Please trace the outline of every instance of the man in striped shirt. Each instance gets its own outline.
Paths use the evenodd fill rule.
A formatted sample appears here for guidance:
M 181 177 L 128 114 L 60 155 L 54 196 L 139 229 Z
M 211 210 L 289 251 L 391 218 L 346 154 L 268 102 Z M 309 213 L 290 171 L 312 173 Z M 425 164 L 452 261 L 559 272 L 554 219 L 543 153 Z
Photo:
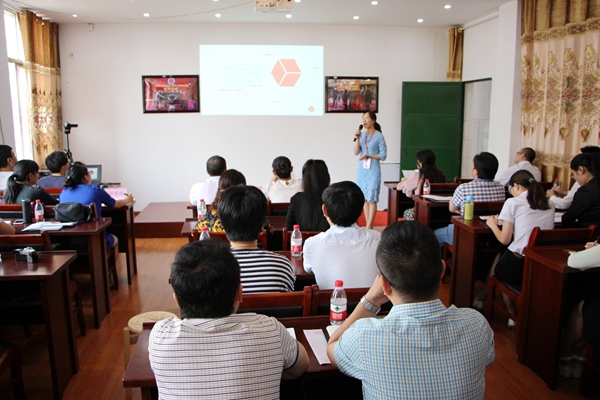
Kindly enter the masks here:
M 493 333 L 485 318 L 478 311 L 468 308 L 445 307 L 438 297 L 438 290 L 445 267 L 439 255 L 436 237 L 430 229 L 415 221 L 393 223 L 384 230 L 376 254 L 377 263 L 380 273 L 370 289 L 349 317 L 331 336 L 327 349 L 328 358 L 344 373 L 362 381 L 364 399 L 483 399 L 485 390 L 485 368 L 493 362 L 495 355 Z M 384 319 L 374 318 L 382 304 L 389 300 L 394 306 Z
M 226 244 L 215 240 L 195 242 L 185 245 L 176 254 L 171 269 L 170 281 L 174 291 L 173 297 L 180 308 L 182 318 L 169 318 L 156 323 L 149 337 L 149 353 L 151 366 L 156 378 L 160 399 L 279 399 L 280 379 L 292 379 L 301 375 L 308 367 L 308 356 L 302 344 L 298 343 L 276 319 L 252 313 L 235 314 L 242 299 L 242 286 L 240 282 L 240 267 Z
M 258 249 L 257 240 L 266 219 L 267 205 L 267 200 L 263 192 L 252 186 L 239 185 L 228 188 L 221 195 L 218 207 L 218 214 L 231 246 L 231 251 L 240 264 L 241 272 L 241 279 L 244 294 L 272 292 L 286 292 L 294 290 L 295 274 L 290 261 L 286 257 L 263 249 Z

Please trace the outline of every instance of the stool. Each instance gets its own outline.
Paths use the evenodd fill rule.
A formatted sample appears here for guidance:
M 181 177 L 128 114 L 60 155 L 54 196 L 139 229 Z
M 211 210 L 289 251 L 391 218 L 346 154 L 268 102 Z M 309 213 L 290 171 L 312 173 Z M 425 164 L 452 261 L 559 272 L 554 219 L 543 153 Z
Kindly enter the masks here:
M 126 371 L 131 355 L 131 345 L 136 344 L 139 337 L 139 333 L 142 331 L 144 322 L 156 322 L 168 318 L 178 317 L 173 313 L 165 311 L 151 311 L 136 315 L 128 321 L 128 326 L 124 328 L 124 332 L 123 336 L 124 342 L 124 368 Z M 128 399 L 132 397 L 131 388 L 126 388 L 126 396 Z

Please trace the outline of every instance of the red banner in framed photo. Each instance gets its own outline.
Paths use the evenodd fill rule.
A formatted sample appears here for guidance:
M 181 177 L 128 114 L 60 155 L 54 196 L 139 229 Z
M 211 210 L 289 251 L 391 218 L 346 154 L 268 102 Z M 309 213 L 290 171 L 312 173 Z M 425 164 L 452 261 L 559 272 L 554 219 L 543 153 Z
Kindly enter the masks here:
M 143 92 L 143 113 L 165 113 L 196 112 L 200 112 L 198 92 L 199 93 L 199 75 L 165 75 L 161 76 L 142 76 Z

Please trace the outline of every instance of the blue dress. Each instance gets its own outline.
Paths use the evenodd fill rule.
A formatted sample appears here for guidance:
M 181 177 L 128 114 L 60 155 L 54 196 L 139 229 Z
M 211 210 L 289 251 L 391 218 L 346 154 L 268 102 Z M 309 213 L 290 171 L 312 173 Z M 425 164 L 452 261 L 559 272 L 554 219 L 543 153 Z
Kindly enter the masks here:
M 367 136 L 366 131 L 362 131 L 359 142 L 360 148 L 360 154 L 375 154 L 380 156 L 381 160 L 370 158 L 372 164 L 368 170 L 364 168 L 364 160 L 359 161 L 357 177 L 357 185 L 362 189 L 366 202 L 378 202 L 380 189 L 381 177 L 380 161 L 384 161 L 387 156 L 387 148 L 385 140 L 381 132 L 377 131 L 371 136 Z

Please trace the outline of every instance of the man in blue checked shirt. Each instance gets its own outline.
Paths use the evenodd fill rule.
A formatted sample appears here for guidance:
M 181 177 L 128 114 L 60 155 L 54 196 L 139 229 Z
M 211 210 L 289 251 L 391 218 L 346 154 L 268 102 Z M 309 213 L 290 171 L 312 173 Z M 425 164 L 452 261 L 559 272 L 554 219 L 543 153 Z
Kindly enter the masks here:
M 362 380 L 364 399 L 483 399 L 485 390 L 485 369 L 495 358 L 493 333 L 485 318 L 478 312 L 469 308 L 444 307 L 438 296 L 440 280 L 444 273 L 445 266 L 439 255 L 437 239 L 431 230 L 418 222 L 406 221 L 392 224 L 384 230 L 375 256 L 380 273 L 369 290 L 353 312 L 331 337 L 327 349 L 330 360 L 345 374 Z M 374 318 L 382 304 L 389 300 L 394 306 L 384 319 Z

